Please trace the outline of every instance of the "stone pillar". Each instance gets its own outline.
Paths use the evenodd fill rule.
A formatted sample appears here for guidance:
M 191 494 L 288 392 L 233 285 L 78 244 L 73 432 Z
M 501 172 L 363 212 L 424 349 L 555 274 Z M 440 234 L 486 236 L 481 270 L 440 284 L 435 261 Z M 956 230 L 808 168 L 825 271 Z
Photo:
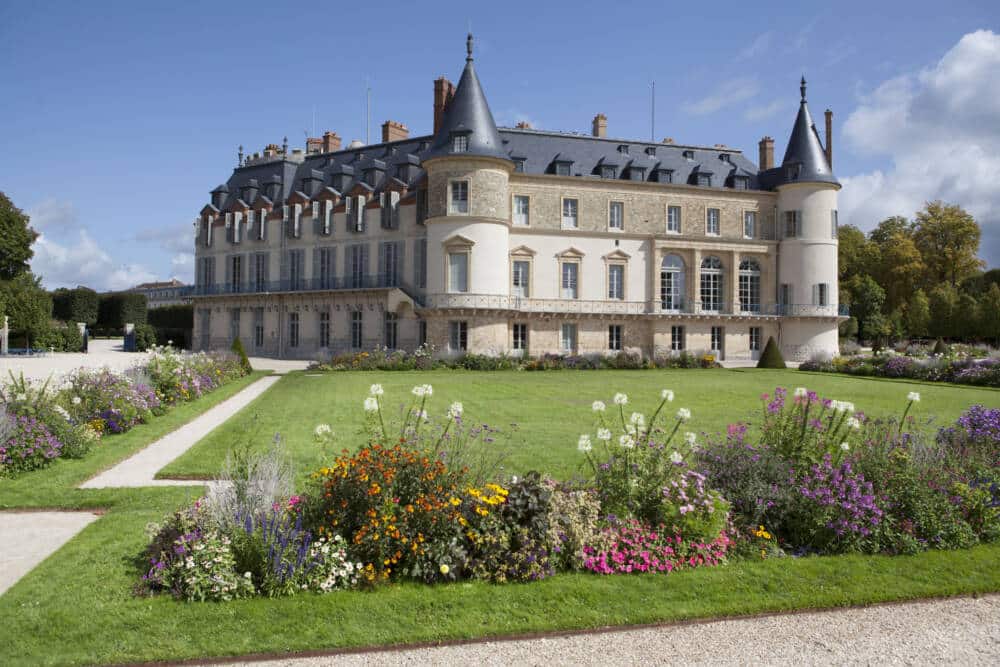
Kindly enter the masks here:
M 3 325 L 1 330 L 0 328 L 0 355 L 5 356 L 8 354 L 9 346 L 9 317 L 5 315 L 3 318 Z
M 730 314 L 739 312 L 739 269 L 740 255 L 738 251 L 734 250 L 730 252 L 730 270 L 725 272 L 728 281 L 729 293 L 728 306 Z
M 690 281 L 689 279 L 688 296 L 691 305 L 690 312 L 697 312 L 696 309 L 700 311 L 700 304 L 698 303 L 700 299 L 700 269 L 702 258 L 701 249 L 695 248 L 692 253 L 692 263 L 689 273 Z

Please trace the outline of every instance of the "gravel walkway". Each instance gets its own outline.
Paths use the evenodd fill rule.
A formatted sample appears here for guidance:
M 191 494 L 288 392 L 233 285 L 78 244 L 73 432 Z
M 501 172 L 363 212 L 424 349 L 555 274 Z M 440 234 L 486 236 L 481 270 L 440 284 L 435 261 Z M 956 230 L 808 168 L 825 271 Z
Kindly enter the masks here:
M 27 573 L 98 517 L 94 514 L 83 512 L 0 512 L 0 596 Z
M 802 665 L 857 664 L 1000 665 L 1000 595 L 977 598 L 960 598 L 820 612 L 769 616 L 525 640 L 477 643 L 402 651 L 361 653 L 238 664 L 273 667 L 310 667 L 324 665 L 570 665 L 726 665 L 791 664 Z
M 27 379 L 42 380 L 50 378 L 57 379 L 65 374 L 82 367 L 93 368 L 107 367 L 117 371 L 124 371 L 146 361 L 147 353 L 124 353 L 122 339 L 101 339 L 89 341 L 89 353 L 53 353 L 42 356 L 26 356 L 14 355 L 0 358 L 0 379 L 8 380 L 10 371 L 16 376 L 22 373 Z

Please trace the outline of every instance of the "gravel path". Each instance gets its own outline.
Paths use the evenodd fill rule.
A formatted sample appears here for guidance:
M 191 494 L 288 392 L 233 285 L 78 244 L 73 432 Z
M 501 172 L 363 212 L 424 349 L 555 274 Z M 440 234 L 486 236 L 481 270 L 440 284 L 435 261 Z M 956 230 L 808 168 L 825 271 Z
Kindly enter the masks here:
M 147 353 L 124 353 L 122 339 L 103 339 L 89 341 L 89 353 L 54 353 L 41 356 L 26 356 L 14 355 L 0 358 L 0 379 L 9 379 L 8 371 L 16 376 L 22 373 L 27 379 L 44 380 L 52 377 L 56 379 L 72 371 L 82 367 L 93 368 L 107 367 L 117 371 L 124 371 L 146 361 Z
M 324 665 L 575 665 L 745 665 L 768 664 L 822 665 L 833 664 L 909 664 L 1000 665 L 1000 595 L 977 598 L 961 598 L 797 614 L 791 614 L 525 640 L 477 643 L 400 651 L 362 653 L 235 664 L 275 667 L 310 667 Z
M 0 512 L 0 596 L 14 585 L 18 580 L 98 517 L 94 514 L 83 512 L 54 512 Z

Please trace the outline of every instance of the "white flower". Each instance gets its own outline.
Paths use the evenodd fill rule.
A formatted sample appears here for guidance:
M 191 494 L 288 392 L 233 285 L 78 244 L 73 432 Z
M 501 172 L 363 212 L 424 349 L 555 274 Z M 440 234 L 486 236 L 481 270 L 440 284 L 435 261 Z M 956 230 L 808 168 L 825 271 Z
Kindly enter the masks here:
M 417 410 L 415 413 L 416 418 L 425 421 L 429 421 L 429 413 L 425 410 Z
M 848 427 L 854 430 L 858 430 L 861 428 L 861 424 L 859 420 L 854 417 L 849 417 L 846 423 Z
M 622 448 L 630 449 L 634 447 L 635 443 L 634 439 L 629 435 L 622 435 L 619 439 L 619 443 Z
M 378 402 L 376 397 L 370 396 L 365 398 L 364 403 L 364 407 L 365 411 L 369 412 L 373 412 L 378 410 Z
M 315 436 L 321 438 L 326 437 L 332 434 L 332 427 L 328 424 L 320 424 L 315 427 L 314 432 Z
M 412 388 L 411 393 L 416 397 L 421 398 L 425 396 L 425 389 L 424 385 L 419 385 Z
M 606 407 L 604 401 L 597 400 L 592 403 L 592 411 L 597 412 L 603 412 Z
M 676 465 L 682 463 L 683 459 L 682 455 L 678 451 L 674 451 L 670 456 L 671 462 Z
M 599 428 L 597 431 L 597 439 L 605 441 L 610 441 L 612 436 L 610 429 L 604 428 Z
M 518 480 L 518 478 L 516 475 L 511 477 L 511 484 L 517 484 Z
M 82 399 L 78 396 L 73 396 L 72 400 L 71 401 L 73 405 L 78 405 L 81 403 Z
M 913 402 L 915 403 L 920 401 L 920 394 L 917 392 L 909 392 L 908 397 L 908 401 Z
M 855 405 L 851 402 L 844 402 L 843 404 L 845 407 L 845 411 L 852 413 L 856 412 L 855 411 Z
M 674 391 L 667 389 L 663 389 L 661 392 L 661 399 L 671 403 L 674 399 Z
M 686 432 L 684 437 L 688 445 L 693 445 L 696 443 L 697 437 L 694 432 Z
M 587 434 L 583 434 L 579 436 L 578 445 L 578 450 L 583 453 L 591 452 L 592 446 L 590 436 Z
M 677 413 L 676 417 L 679 421 L 684 422 L 688 421 L 691 417 L 691 413 L 689 409 L 685 408 L 680 408 Z
M 433 395 L 433 389 L 432 385 L 428 384 L 424 384 L 426 385 L 423 385 L 424 393 L 425 396 L 429 397 Z
M 806 388 L 802 387 L 797 387 L 794 391 L 794 396 L 797 398 L 802 398 L 807 396 L 808 392 Z
M 630 423 L 635 425 L 640 426 L 644 425 L 644 417 L 641 413 L 633 412 L 630 417 Z
M 384 393 L 383 385 L 379 384 L 372 384 L 370 387 L 370 396 L 382 396 Z
M 68 422 L 71 418 L 69 414 L 65 409 L 58 405 L 55 405 L 53 408 L 60 416 Z
M 850 447 L 848 442 L 844 440 L 840 445 L 841 450 L 846 451 L 844 452 L 849 451 Z
M 457 419 L 461 417 L 463 413 L 463 404 L 460 402 L 453 402 L 449 408 L 447 416 L 452 419 Z
M 622 406 L 628 404 L 628 398 L 626 394 L 618 392 L 614 395 L 613 402 L 617 405 Z

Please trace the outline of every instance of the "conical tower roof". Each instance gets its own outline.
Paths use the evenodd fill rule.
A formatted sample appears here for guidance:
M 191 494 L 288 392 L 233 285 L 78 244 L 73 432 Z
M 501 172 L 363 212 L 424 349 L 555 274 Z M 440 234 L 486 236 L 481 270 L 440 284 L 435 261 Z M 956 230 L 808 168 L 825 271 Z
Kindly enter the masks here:
M 472 50 L 472 33 L 467 36 L 467 53 L 466 64 L 453 97 L 445 110 L 440 128 L 435 135 L 431 149 L 424 159 L 456 154 L 453 150 L 454 146 L 454 137 L 463 135 L 468 138 L 467 149 L 457 154 L 492 157 L 508 160 L 493 117 L 473 65 Z
M 782 183 L 803 182 L 821 182 L 839 184 L 833 172 L 810 114 L 806 99 L 806 82 L 803 76 L 800 87 L 801 95 L 800 107 L 786 150 L 782 164 Z

